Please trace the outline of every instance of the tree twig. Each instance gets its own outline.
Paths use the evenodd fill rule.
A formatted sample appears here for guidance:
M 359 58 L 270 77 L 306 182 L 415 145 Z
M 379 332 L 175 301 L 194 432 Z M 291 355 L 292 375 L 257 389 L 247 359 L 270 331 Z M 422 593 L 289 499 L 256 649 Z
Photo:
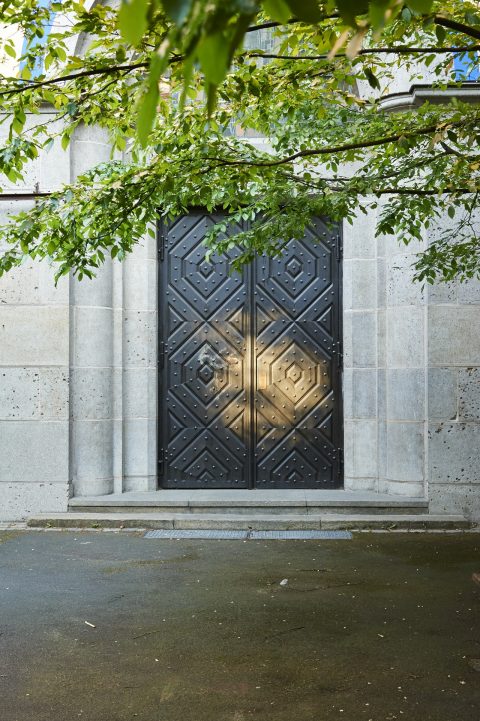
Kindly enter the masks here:
M 273 21 L 257 25 L 251 26 L 247 28 L 246 33 L 248 33 L 266 29 L 276 28 L 285 25 L 295 24 L 305 22 L 301 20 L 296 18 L 290 18 L 286 23 L 282 23 Z M 337 19 L 340 17 L 340 13 L 332 13 L 323 17 L 319 22 L 324 21 L 322 20 Z
M 98 75 L 108 75 L 117 72 L 122 72 L 129 71 L 144 67 L 148 67 L 149 62 L 141 62 L 129 65 L 123 65 L 100 68 L 94 68 L 76 73 L 71 74 L 34 82 L 17 80 L 17 82 L 22 82 L 21 86 L 0 92 L 0 96 L 12 95 L 46 86 L 52 85 L 78 79 L 84 77 L 88 77 Z
M 458 47 L 453 46 L 445 47 L 421 47 L 395 46 L 388 48 L 364 48 L 359 51 L 358 55 L 376 54 L 415 54 L 430 53 L 434 54 L 463 53 L 472 52 L 480 50 L 480 45 L 472 45 L 468 46 Z M 328 59 L 328 54 L 312 55 L 285 55 L 270 53 L 250 52 L 248 51 L 243 54 L 249 57 L 256 57 L 270 59 L 295 60 L 311 60 L 311 61 Z M 346 57 L 346 53 L 337 53 L 336 57 Z

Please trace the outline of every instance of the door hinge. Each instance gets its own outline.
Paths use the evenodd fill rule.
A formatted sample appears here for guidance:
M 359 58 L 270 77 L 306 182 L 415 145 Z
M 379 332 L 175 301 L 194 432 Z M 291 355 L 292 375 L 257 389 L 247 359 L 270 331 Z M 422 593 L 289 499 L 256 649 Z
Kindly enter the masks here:
M 343 247 L 342 246 L 342 240 L 340 236 L 338 234 L 335 239 L 335 253 L 337 262 L 340 262 L 342 258 Z
M 165 471 L 165 467 L 167 460 L 168 454 L 166 450 L 166 449 L 161 448 L 160 450 L 159 448 L 158 459 L 158 471 L 159 475 L 163 475 Z
M 339 478 L 343 477 L 344 459 L 344 452 L 343 448 L 338 448 L 337 450 L 338 458 L 337 475 Z
M 165 359 L 167 354 L 167 350 L 166 343 L 162 341 L 159 343 L 158 350 L 158 367 L 162 370 L 165 364 Z
M 167 240 L 166 236 L 162 233 L 158 235 L 158 257 L 160 262 L 164 261 L 165 255 L 165 251 Z
M 337 341 L 335 345 L 336 345 L 336 354 L 337 368 L 341 368 L 342 366 L 343 355 L 342 350 L 341 342 Z

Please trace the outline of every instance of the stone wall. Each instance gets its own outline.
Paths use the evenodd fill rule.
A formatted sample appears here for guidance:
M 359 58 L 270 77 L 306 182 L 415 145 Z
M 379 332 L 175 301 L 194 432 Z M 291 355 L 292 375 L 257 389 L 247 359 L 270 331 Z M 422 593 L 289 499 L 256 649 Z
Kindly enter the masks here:
M 457 512 L 480 517 L 480 281 L 472 280 L 465 283 L 442 284 L 428 289 L 428 458 L 429 494 L 432 510 L 436 512 Z M 449 222 L 446 218 L 443 227 Z
M 97 274 L 95 279 L 78 281 L 71 277 L 71 309 L 70 348 L 71 386 L 70 390 L 71 442 L 70 453 L 72 490 L 74 495 L 86 495 L 92 493 L 109 493 L 113 491 L 114 431 L 113 396 L 114 369 L 113 350 L 114 316 L 113 263 L 108 259 Z M 110 147 L 105 136 L 88 128 L 79 128 L 71 144 L 72 162 L 71 181 L 96 163 L 108 161 L 110 154 Z
M 480 282 L 472 280 L 465 283 L 437 284 L 427 289 L 412 281 L 415 256 L 435 235 L 434 229 L 424 241 L 405 246 L 393 238 L 375 238 L 375 216 L 359 214 L 353 226 L 346 225 L 344 231 L 344 347 L 345 487 L 429 498 L 432 512 L 462 513 L 468 516 L 480 516 Z M 445 229 L 451 221 L 446 217 L 439 220 L 438 229 Z
M 395 238 L 375 238 L 376 211 L 366 216 L 360 212 L 352 225 L 344 224 L 344 339 L 345 487 L 352 489 L 365 489 L 408 496 L 423 497 L 425 493 L 425 377 L 426 371 L 425 326 L 426 322 L 424 294 L 418 284 L 413 284 L 411 266 L 417 247 L 400 245 Z
M 122 263 L 107 261 L 93 280 L 72 281 L 71 314 L 71 434 L 71 477 L 74 496 L 98 495 L 127 490 L 153 490 L 156 486 L 157 333 L 157 274 L 156 241 L 149 237 Z M 72 179 L 92 165 L 107 160 L 111 154 L 107 138 L 96 130 L 80 127 L 72 145 Z
M 350 489 L 365 489 L 408 496 L 424 497 L 425 493 L 425 374 L 425 306 L 424 295 L 419 286 L 412 283 L 411 265 L 417 248 L 401 245 L 393 238 L 375 238 L 376 211 L 366 215 L 359 213 L 353 225 L 344 225 L 344 349 L 345 486 Z
M 379 490 L 403 495 L 422 496 L 426 494 L 425 454 L 426 448 L 425 428 L 426 408 L 426 349 L 425 344 L 426 322 L 425 296 L 420 285 L 412 281 L 413 273 L 412 266 L 416 254 L 423 245 L 417 243 L 406 246 L 395 238 L 378 238 L 379 264 L 384 269 L 385 337 L 384 389 L 385 419 L 385 464 L 380 473 Z
M 123 263 L 107 261 L 92 281 L 63 277 L 55 288 L 54 271 L 47 262 L 28 263 L 0 278 L 0 520 L 21 518 L 31 512 L 66 511 L 70 495 L 95 495 L 126 490 L 150 490 L 156 487 L 157 454 L 156 427 L 157 405 L 157 268 L 155 240 L 149 237 Z M 36 186 L 43 191 L 52 191 L 71 181 L 88 168 L 110 157 L 110 149 L 105 136 L 97 130 L 79 127 L 67 153 L 56 147 L 28 167 L 24 184 L 4 190 L 18 195 L 18 200 L 0 200 L 0 218 L 3 223 L 8 216 L 29 207 L 20 194 L 33 192 Z
M 47 265 L 21 267 L 0 280 L 0 519 L 17 517 L 31 511 L 54 510 L 66 510 L 68 495 L 68 425 L 69 359 L 68 328 L 69 323 L 68 280 L 55 289 L 53 283 L 53 275 Z
M 55 288 L 52 270 L 47 263 L 28 263 L 0 278 L 0 519 L 18 518 L 34 511 L 64 511 L 67 507 L 69 488 L 68 440 L 69 434 L 69 281 L 64 277 Z M 42 190 L 53 190 L 69 179 L 69 156 L 54 145 L 49 154 L 30 164 L 22 187 L 11 188 L 4 186 L 4 192 L 32 192 L 37 182 Z M 28 208 L 28 202 L 20 200 L 8 201 L 0 198 L 0 222 L 4 223 L 9 215 Z M 43 112 L 39 120 L 46 119 Z
M 93 281 L 63 278 L 55 288 L 52 268 L 46 263 L 27 264 L 0 279 L 0 519 L 22 518 L 32 512 L 66 510 L 69 495 L 92 495 L 133 490 L 144 491 L 156 488 L 157 454 L 157 302 L 157 264 L 155 239 L 147 238 L 123 263 L 107 261 Z M 344 342 L 345 488 L 431 498 L 431 510 L 480 516 L 480 283 L 437 285 L 426 292 L 411 282 L 413 257 L 424 244 L 401 246 L 395 238 L 375 238 L 376 214 L 359 214 L 353 225 L 344 225 Z M 78 130 L 67 154 L 56 147 L 29 167 L 24 186 L 14 192 L 32 192 L 37 182 L 41 190 L 53 190 L 110 155 L 106 136 L 85 128 Z M 25 201 L 0 201 L 1 218 L 21 209 Z
M 344 329 L 344 406 L 345 488 L 352 490 L 378 490 L 379 455 L 378 420 L 379 401 L 378 388 L 379 361 L 382 365 L 381 351 L 383 347 L 378 342 L 380 329 L 384 321 L 384 314 L 379 310 L 377 297 L 378 269 L 376 244 L 374 238 L 375 214 L 366 216 L 360 212 L 352 226 L 345 224 L 343 235 L 343 295 Z
M 157 398 L 157 266 L 155 241 L 147 239 L 122 263 L 108 261 L 94 280 L 72 281 L 71 371 L 71 474 L 74 496 L 97 495 L 128 490 L 144 491 L 156 488 L 157 443 L 156 438 Z

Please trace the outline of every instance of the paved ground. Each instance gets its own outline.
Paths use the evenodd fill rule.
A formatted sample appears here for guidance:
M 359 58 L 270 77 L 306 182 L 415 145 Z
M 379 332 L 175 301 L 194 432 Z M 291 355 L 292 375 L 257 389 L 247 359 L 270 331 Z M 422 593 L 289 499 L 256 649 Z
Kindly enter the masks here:
M 180 541 L 143 539 L 140 534 L 51 532 L 0 532 L 0 721 L 210 721 L 332 721 L 480 721 L 480 589 L 471 583 L 471 572 L 480 569 L 480 535 L 361 535 L 350 541 Z

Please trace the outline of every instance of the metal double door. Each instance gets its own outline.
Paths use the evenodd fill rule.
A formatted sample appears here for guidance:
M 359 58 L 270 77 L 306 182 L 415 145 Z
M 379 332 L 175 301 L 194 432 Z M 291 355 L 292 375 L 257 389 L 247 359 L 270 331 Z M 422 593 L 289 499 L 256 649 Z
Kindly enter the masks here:
M 207 231 L 220 217 L 202 212 L 194 212 L 159 230 L 159 484 L 165 488 L 337 488 L 342 486 L 341 324 L 341 248 L 339 230 L 329 228 L 319 219 L 313 219 L 303 239 L 289 241 L 282 255 L 274 258 L 259 257 L 240 274 L 231 272 L 230 263 L 239 254 L 235 248 L 207 263 L 202 242 Z

